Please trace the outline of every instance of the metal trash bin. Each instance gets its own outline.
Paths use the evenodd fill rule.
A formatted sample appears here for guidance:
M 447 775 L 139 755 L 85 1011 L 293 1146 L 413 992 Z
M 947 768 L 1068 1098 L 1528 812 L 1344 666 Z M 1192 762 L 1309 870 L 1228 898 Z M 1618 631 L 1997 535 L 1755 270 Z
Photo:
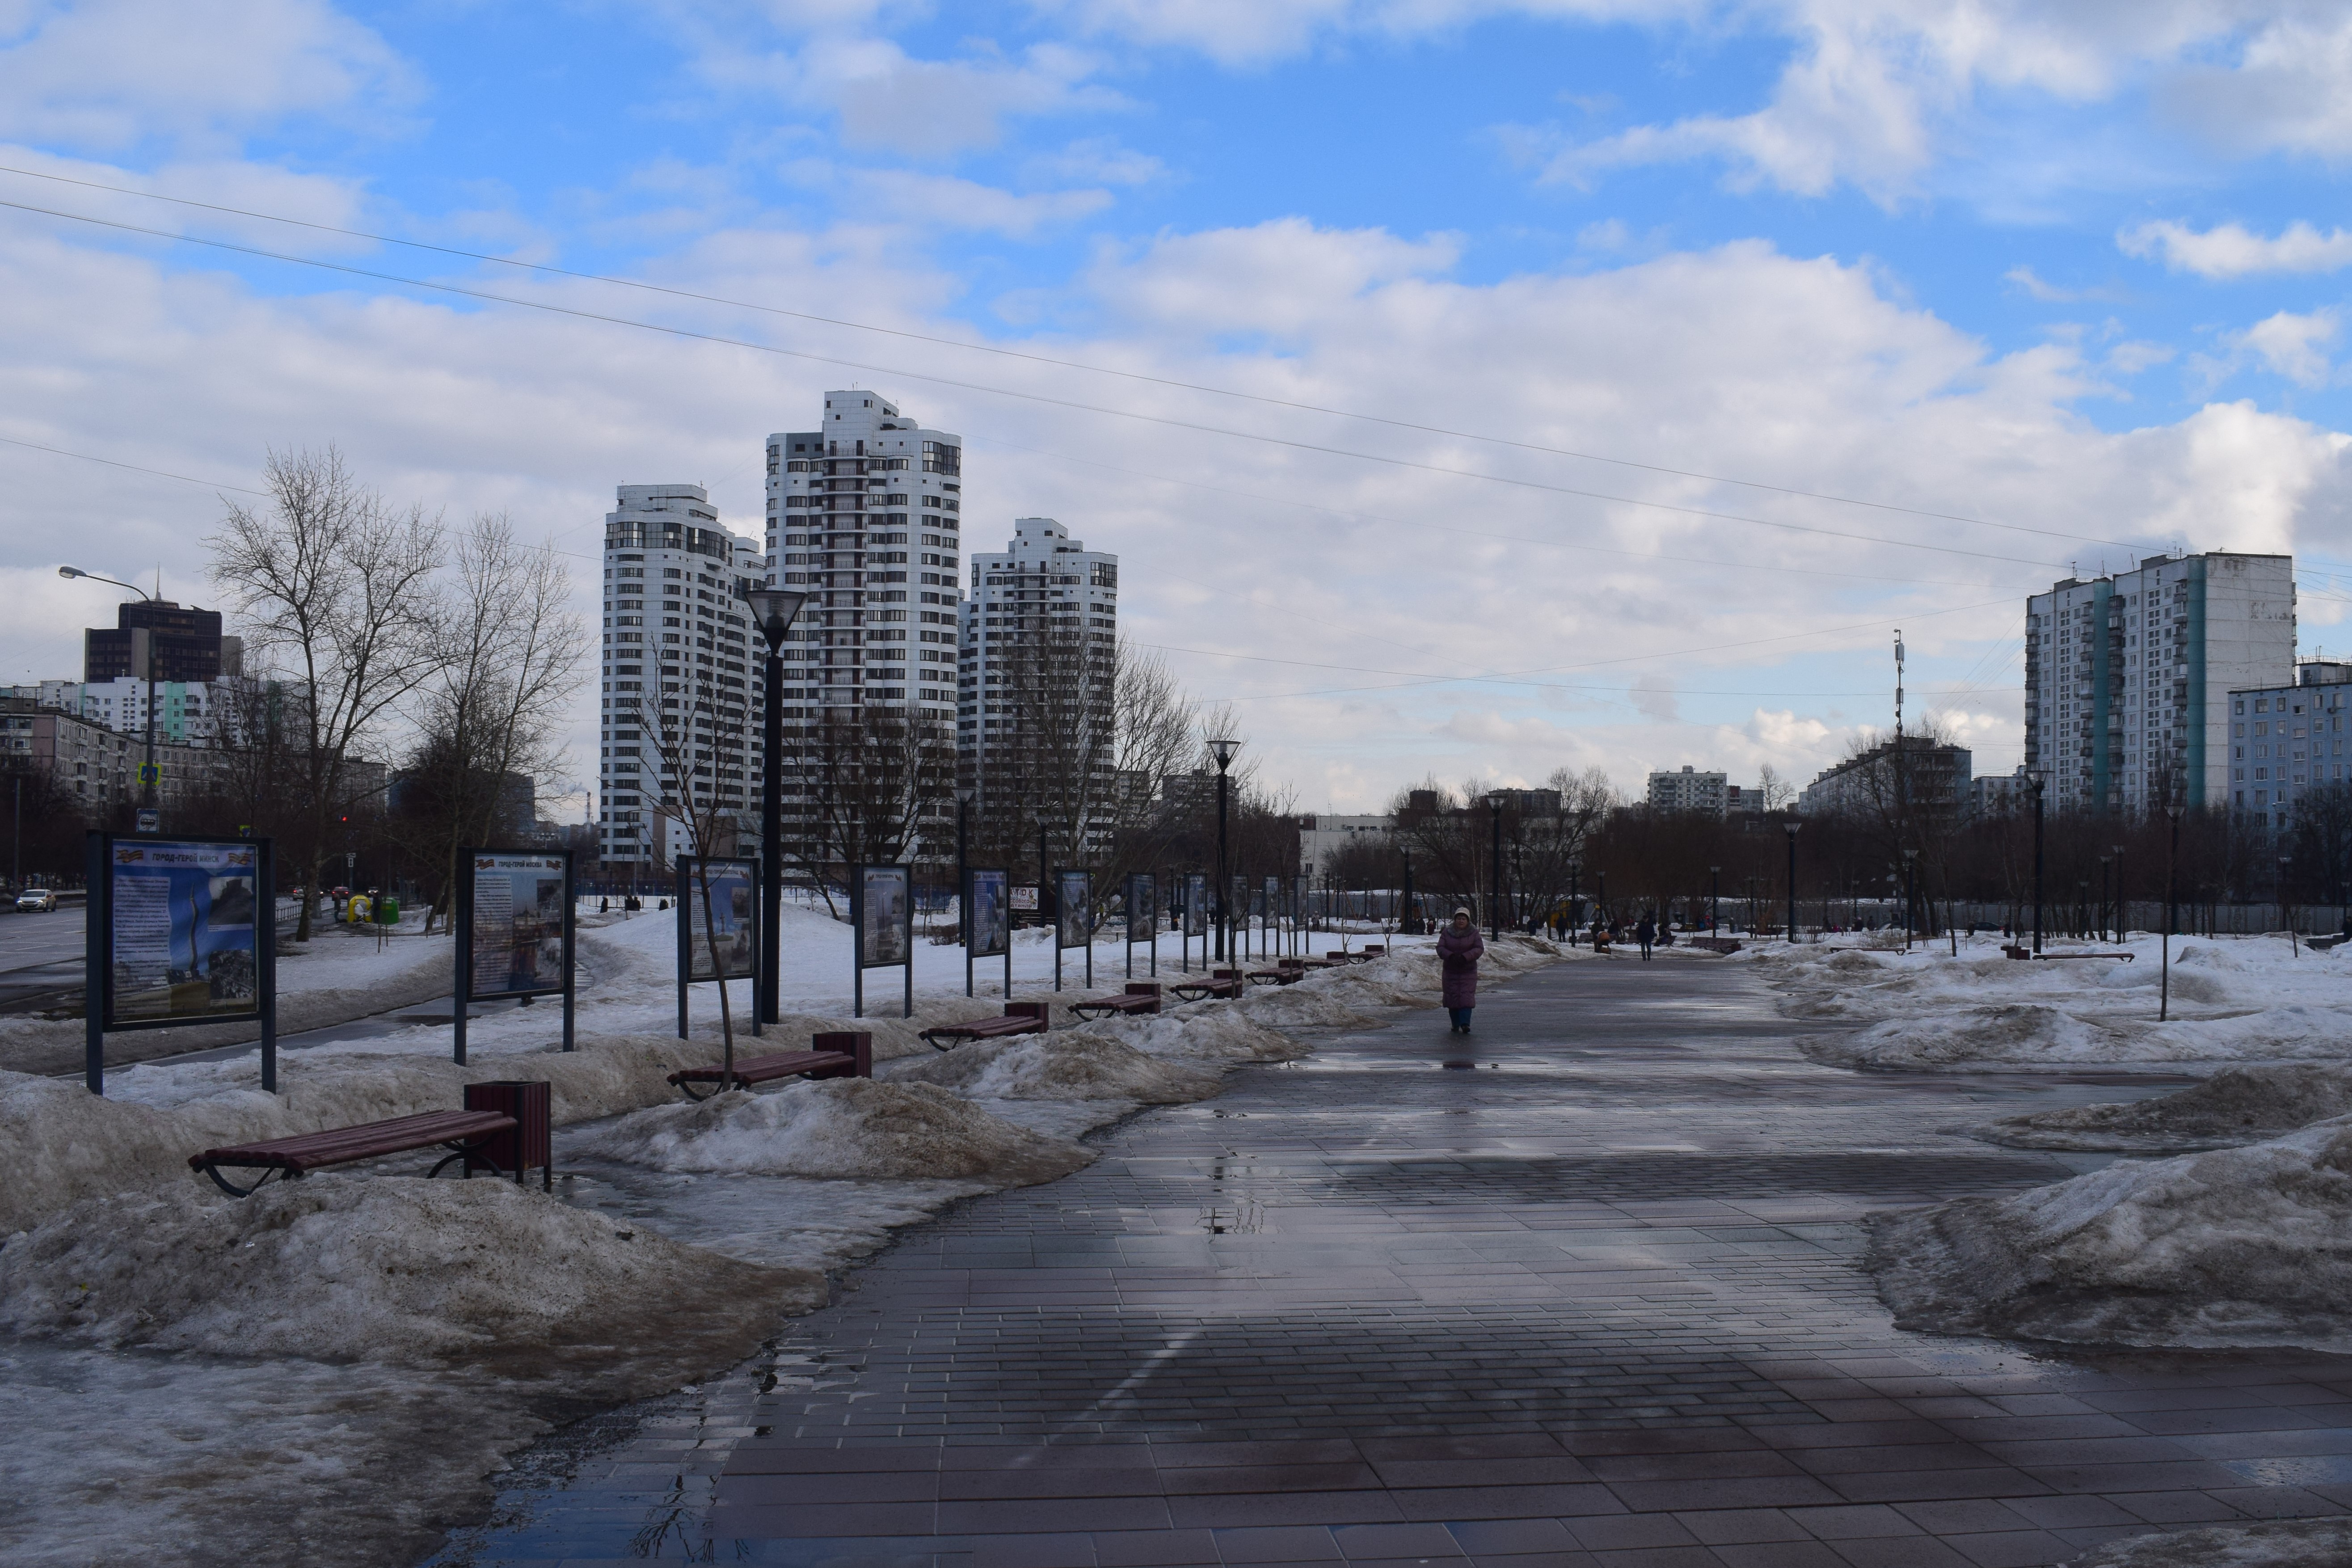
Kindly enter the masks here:
M 463 1091 L 466 1110 L 498 1112 L 513 1118 L 517 1125 L 492 1136 L 465 1163 L 465 1174 L 469 1177 L 477 1158 L 499 1172 L 511 1172 L 518 1185 L 523 1182 L 525 1171 L 536 1167 L 543 1172 L 543 1190 L 551 1191 L 551 1086 L 546 1080 L 493 1080 L 467 1084 Z

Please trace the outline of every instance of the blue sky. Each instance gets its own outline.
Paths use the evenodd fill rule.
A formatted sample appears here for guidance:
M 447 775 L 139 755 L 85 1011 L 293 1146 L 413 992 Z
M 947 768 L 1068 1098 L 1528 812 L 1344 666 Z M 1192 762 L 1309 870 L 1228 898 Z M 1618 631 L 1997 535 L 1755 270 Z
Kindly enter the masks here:
M 1301 806 L 1370 806 L 1424 773 L 1536 781 L 1555 767 L 1714 765 L 1807 776 L 1885 712 L 1893 627 L 1911 637 L 1914 692 L 2002 772 L 2017 760 L 2021 597 L 2058 572 L 2173 546 L 2294 550 L 2305 565 L 2305 643 L 2326 645 L 2346 597 L 2342 297 L 2352 249 L 2339 195 L 2352 124 L 2352 18 L 2338 6 L 2161 0 L 2126 6 L 1856 0 L 1633 5 L 1617 0 L 1040 0 L 1013 4 L 331 4 L 325 0 L 0 4 L 0 163 L 1497 438 L 1465 438 L 932 346 L 0 174 L 0 197 L 943 377 L 958 386 L 688 342 L 0 209 L 0 437 L 244 484 L 268 447 L 337 442 L 384 489 L 450 510 L 506 510 L 530 532 L 590 553 L 613 484 L 699 478 L 743 532 L 756 529 L 760 438 L 803 423 L 826 386 L 858 378 L 973 443 L 969 549 L 1043 511 L 1129 559 L 1128 622 L 1202 697 L 1230 700 Z M 0 558 L 27 610 L 0 642 L 12 678 L 67 673 L 90 605 L 54 583 L 53 516 L 89 515 L 82 565 L 151 571 L 201 602 L 208 490 L 3 447 L 15 514 Z

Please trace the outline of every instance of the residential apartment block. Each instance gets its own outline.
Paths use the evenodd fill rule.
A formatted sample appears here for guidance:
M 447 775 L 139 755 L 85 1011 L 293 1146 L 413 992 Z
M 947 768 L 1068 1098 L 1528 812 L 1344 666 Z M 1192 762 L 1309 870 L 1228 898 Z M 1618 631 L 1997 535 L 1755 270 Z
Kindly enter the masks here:
M 1686 763 L 1677 771 L 1653 771 L 1648 776 L 1646 801 L 1652 810 L 1664 812 L 1702 812 L 1719 816 L 1725 814 L 1727 795 L 1727 774 L 1718 772 L 1698 772 Z
M 1016 518 L 1014 536 L 1003 552 L 973 555 L 971 563 L 971 597 L 963 604 L 957 728 L 960 772 L 974 789 L 982 810 L 998 795 L 1019 801 L 1023 786 L 1019 770 L 1029 747 L 1014 698 L 1018 682 L 1036 676 L 1022 660 L 1049 657 L 1069 666 L 1068 678 L 1089 681 L 1084 702 L 1103 727 L 1112 723 L 1108 681 L 1093 681 L 1094 666 L 1081 663 L 1089 654 L 1102 654 L 1100 671 L 1108 677 L 1117 637 L 1118 564 L 1117 555 L 1088 551 L 1053 518 Z
M 143 739 L 20 696 L 0 696 L 0 752 L 51 777 L 58 788 L 100 820 L 111 809 L 139 801 L 138 768 L 146 756 Z M 158 742 L 155 753 L 159 768 L 157 803 L 166 810 L 211 785 L 222 760 L 217 750 Z
M 869 704 L 906 710 L 950 726 L 955 718 L 962 442 L 958 436 L 921 427 L 878 392 L 827 392 L 821 429 L 772 435 L 767 439 L 767 539 L 770 582 L 810 593 L 787 648 L 780 698 L 786 723 L 849 720 Z
M 2228 735 L 2229 805 L 2252 813 L 2258 826 L 2291 826 L 2294 806 L 2312 791 L 2346 783 L 2347 709 L 2352 709 L 2352 664 L 2316 659 L 2299 666 L 2294 684 L 2231 690 Z
M 2134 571 L 2088 581 L 2068 578 L 2028 600 L 2025 692 L 2025 764 L 2046 778 L 2046 805 L 2057 810 L 2131 811 L 2161 808 L 2167 780 L 2178 780 L 2181 797 L 2190 807 L 2232 802 L 2231 693 L 2287 688 L 2294 684 L 2295 600 L 2290 556 L 2212 552 L 2197 556 L 2149 556 Z
M 739 847 L 756 842 L 762 770 L 763 642 L 752 626 L 744 595 L 766 578 L 767 563 L 756 545 L 724 530 L 700 485 L 618 486 L 616 508 L 605 517 L 599 768 L 602 854 L 606 861 L 663 865 L 693 849 L 683 817 L 689 809 L 716 813 Z

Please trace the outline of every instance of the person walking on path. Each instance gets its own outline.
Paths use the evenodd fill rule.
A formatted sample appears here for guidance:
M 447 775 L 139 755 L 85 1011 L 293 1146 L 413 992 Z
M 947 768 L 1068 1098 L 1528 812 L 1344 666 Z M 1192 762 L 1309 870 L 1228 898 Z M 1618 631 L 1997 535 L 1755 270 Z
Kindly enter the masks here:
M 1453 1033 L 1468 1034 L 1476 996 L 1477 963 L 1484 953 L 1484 944 L 1466 908 L 1455 908 L 1450 926 L 1438 936 L 1435 948 L 1443 965 L 1442 1001 L 1451 1016 Z
M 1636 926 L 1634 935 L 1640 949 L 1640 955 L 1643 961 L 1649 962 L 1652 956 L 1652 948 L 1657 934 L 1657 929 L 1651 914 L 1645 910 L 1642 915 Z

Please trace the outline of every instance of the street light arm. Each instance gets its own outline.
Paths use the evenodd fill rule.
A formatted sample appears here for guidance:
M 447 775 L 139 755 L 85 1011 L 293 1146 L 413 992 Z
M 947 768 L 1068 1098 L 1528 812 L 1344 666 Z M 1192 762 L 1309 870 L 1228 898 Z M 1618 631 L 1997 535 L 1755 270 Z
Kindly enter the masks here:
M 139 595 L 142 599 L 152 601 L 158 596 L 133 584 L 112 578 L 71 566 L 60 566 L 58 574 L 66 579 L 85 579 L 121 587 Z

